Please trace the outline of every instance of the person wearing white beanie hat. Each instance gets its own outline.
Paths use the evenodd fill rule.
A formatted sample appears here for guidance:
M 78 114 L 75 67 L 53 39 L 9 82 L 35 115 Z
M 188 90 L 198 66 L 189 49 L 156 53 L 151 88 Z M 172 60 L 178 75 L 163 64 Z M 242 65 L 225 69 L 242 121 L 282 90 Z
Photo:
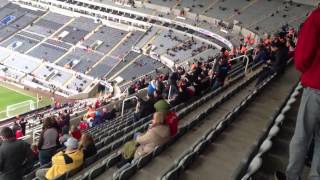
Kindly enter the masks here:
M 43 180 L 50 180 L 60 176 L 70 171 L 80 167 L 83 163 L 84 158 L 83 151 L 78 148 L 78 140 L 72 137 L 71 137 L 63 144 L 67 147 L 66 148 L 65 152 L 61 151 L 56 154 L 52 157 L 52 164 L 51 168 L 45 169 L 40 169 L 36 172 L 36 176 L 40 179 Z

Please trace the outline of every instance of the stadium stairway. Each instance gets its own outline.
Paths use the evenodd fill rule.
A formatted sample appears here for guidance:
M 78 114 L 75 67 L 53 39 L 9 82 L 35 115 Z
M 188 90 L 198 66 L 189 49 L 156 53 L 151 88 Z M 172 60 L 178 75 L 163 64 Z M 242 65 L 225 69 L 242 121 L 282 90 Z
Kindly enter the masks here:
M 295 102 L 291 106 L 291 108 L 286 114 L 282 124 L 281 124 L 279 132 L 276 136 L 272 138 L 272 146 L 270 150 L 262 156 L 262 164 L 258 171 L 252 175 L 252 180 L 266 180 L 273 179 L 274 176 L 274 172 L 279 171 L 286 172 L 286 167 L 288 163 L 289 153 L 289 145 L 294 132 L 296 120 L 301 98 L 300 95 Z M 307 179 L 309 170 L 310 168 L 307 166 L 305 166 L 302 179 Z
M 270 122 L 270 118 L 284 100 L 287 94 L 289 93 L 293 86 L 298 80 L 298 75 L 294 68 L 291 66 L 284 75 L 271 83 L 264 88 L 262 92 L 255 97 L 255 100 L 244 106 L 244 110 L 235 116 L 233 118 L 232 122 L 229 122 L 223 129 L 203 150 L 197 158 L 191 158 L 187 165 L 189 167 L 182 172 L 179 179 L 189 180 L 188 179 L 227 179 L 233 179 L 239 165 L 251 150 L 253 145 L 255 144 L 264 130 Z
M 267 123 L 268 118 L 275 110 L 277 106 L 289 92 L 292 87 L 292 83 L 298 80 L 298 74 L 291 66 L 286 73 L 276 81 L 273 82 L 264 89 L 263 94 L 258 96 L 256 100 L 239 115 L 234 122 L 222 132 L 215 141 L 207 147 L 201 156 L 191 163 L 189 170 L 182 173 L 181 179 L 213 179 L 231 179 L 232 174 L 237 168 L 242 159 L 250 149 L 250 147 L 255 141 Z M 175 142 L 141 169 L 140 169 L 129 179 L 136 179 L 140 180 L 147 179 L 156 179 L 164 174 L 164 172 L 178 161 L 182 154 L 186 154 L 191 145 L 197 143 L 197 140 L 203 136 L 212 126 L 217 126 L 222 118 L 227 116 L 229 112 L 238 107 L 238 105 L 250 92 L 254 90 L 254 82 L 250 82 L 247 86 L 240 90 L 226 101 L 205 116 L 206 121 L 191 129 L 192 131 L 186 132 L 184 136 Z M 197 109 L 191 112 L 191 116 L 204 111 L 208 104 L 204 104 Z M 183 124 L 187 118 L 188 122 L 188 115 L 181 120 Z M 110 179 L 110 175 L 102 177 L 104 179 Z
M 200 118 L 196 113 L 192 113 L 193 115 L 188 118 L 187 114 L 189 114 L 193 109 L 197 109 L 198 106 L 205 106 L 209 107 L 214 101 L 218 105 L 224 99 L 228 99 L 231 95 L 229 94 L 236 94 L 239 88 L 242 88 L 250 82 L 255 79 L 256 75 L 261 69 L 253 68 L 255 70 L 246 75 L 245 77 L 243 73 L 238 73 L 244 69 L 236 69 L 238 76 L 234 76 L 224 87 L 219 89 L 214 92 L 209 93 L 203 96 L 200 100 L 196 100 L 195 102 L 186 104 L 182 104 L 175 107 L 175 109 L 178 113 L 179 117 L 181 120 L 180 127 L 187 123 L 194 124 L 191 120 L 193 118 Z M 83 169 L 75 175 L 77 176 L 72 179 L 94 179 L 98 176 L 103 179 L 106 177 L 112 177 L 115 172 L 119 170 L 115 167 L 115 163 L 118 157 L 118 152 L 121 147 L 114 149 L 113 147 L 111 152 L 102 157 L 97 161 Z M 128 137 L 133 137 L 132 133 L 140 131 L 145 131 L 149 125 L 149 121 L 142 120 L 144 121 L 130 131 L 130 136 L 129 134 L 125 135 L 126 137 L 126 141 L 122 141 L 122 144 L 128 141 Z M 99 176 L 102 172 L 104 172 L 104 175 Z M 122 137 L 119 137 L 118 140 L 121 141 Z M 187 118 L 181 118 L 185 116 Z M 100 172 L 95 173 L 99 170 Z

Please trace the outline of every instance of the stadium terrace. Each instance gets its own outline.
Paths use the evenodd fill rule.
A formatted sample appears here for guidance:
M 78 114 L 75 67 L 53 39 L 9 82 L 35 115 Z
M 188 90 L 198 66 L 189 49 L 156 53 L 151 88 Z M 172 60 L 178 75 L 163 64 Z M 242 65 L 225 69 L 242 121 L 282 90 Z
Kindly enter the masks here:
M 307 179 L 307 172 L 318 179 L 320 172 L 316 171 L 319 142 L 314 132 L 318 132 L 319 81 L 311 75 L 319 75 L 315 61 L 319 60 L 319 49 L 317 42 L 320 26 L 317 21 L 320 17 L 318 1 L 309 0 L 110 0 L 0 0 L 0 180 L 90 180 L 94 179 L 123 180 L 184 180 L 207 179 L 227 180 L 272 179 L 278 180 Z M 302 78 L 297 71 L 302 72 Z M 16 167 L 14 173 L 11 167 Z

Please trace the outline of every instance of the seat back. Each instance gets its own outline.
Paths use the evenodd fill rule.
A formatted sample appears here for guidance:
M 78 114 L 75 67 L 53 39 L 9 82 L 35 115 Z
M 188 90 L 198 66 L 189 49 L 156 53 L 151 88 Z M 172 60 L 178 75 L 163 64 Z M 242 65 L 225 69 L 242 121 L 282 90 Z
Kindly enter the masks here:
M 106 146 L 101 149 L 99 151 L 98 149 L 97 158 L 100 159 L 108 154 L 111 150 L 110 146 Z
M 117 141 L 113 143 L 111 149 L 114 150 L 120 147 L 122 143 L 122 140 L 117 140 Z
M 104 144 L 106 146 L 108 146 L 112 141 L 112 137 L 107 137 L 106 139 L 105 137 Z
M 59 176 L 54 178 L 53 180 L 66 180 L 67 178 L 67 173 L 65 173 Z
M 165 174 L 165 175 L 160 178 L 160 180 L 174 180 L 178 179 L 179 175 L 181 171 L 181 168 L 177 166 L 177 167 L 174 168 Z
M 129 163 L 127 163 L 124 165 L 119 169 L 115 172 L 114 171 L 112 179 L 115 180 L 119 180 L 120 176 L 120 175 L 122 172 L 123 171 L 131 166 L 131 164 Z
M 103 147 L 104 143 L 104 141 L 99 141 L 101 142 L 96 143 L 96 145 L 95 145 L 97 149 L 99 149 Z
M 158 155 L 163 151 L 164 147 L 163 145 L 159 145 L 161 146 L 157 146 L 153 152 L 153 156 L 157 156 Z
M 209 142 L 208 140 L 204 140 L 200 142 L 194 147 L 194 152 L 196 152 L 198 154 L 202 153 L 203 150 L 208 146 Z
M 67 171 L 66 178 L 69 178 L 73 176 L 77 173 L 81 171 L 82 170 L 82 166 L 79 167 L 74 169 L 68 172 Z
M 121 171 L 120 170 L 119 176 L 119 180 L 126 180 L 130 178 L 136 171 L 137 169 L 137 165 L 135 164 L 131 164 L 130 166 Z
M 188 165 L 192 163 L 194 159 L 196 154 L 195 152 L 192 152 L 183 157 L 183 159 L 179 162 L 178 166 L 182 167 L 180 168 L 182 169 L 186 169 Z
M 89 166 L 95 162 L 97 161 L 98 157 L 98 155 L 96 154 L 86 159 L 84 163 L 84 167 L 88 167 Z
M 100 175 L 104 172 L 105 172 L 106 168 L 106 165 L 103 163 L 99 163 L 101 164 L 97 164 L 99 165 L 95 167 L 89 172 L 89 180 L 93 180 L 94 179 Z
M 149 162 L 150 162 L 153 156 L 153 153 L 151 153 L 153 152 L 149 153 L 145 155 L 140 158 L 139 159 L 137 163 L 137 166 L 139 169 L 143 167 Z
M 104 162 L 101 162 L 106 165 L 106 168 L 109 168 L 116 164 L 118 162 L 119 162 L 122 155 L 119 153 L 115 153 L 111 155 L 106 159 L 102 161 Z
M 23 180 L 32 180 L 35 176 L 35 174 L 36 170 L 33 170 L 33 171 L 29 173 L 23 177 Z

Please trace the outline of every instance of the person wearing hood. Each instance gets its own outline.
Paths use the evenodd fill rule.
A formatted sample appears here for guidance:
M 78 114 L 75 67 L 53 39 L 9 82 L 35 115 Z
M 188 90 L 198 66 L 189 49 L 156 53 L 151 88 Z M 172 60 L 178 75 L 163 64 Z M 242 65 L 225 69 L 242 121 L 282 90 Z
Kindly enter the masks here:
M 135 159 L 147 154 L 153 151 L 157 146 L 162 145 L 169 141 L 170 139 L 170 131 L 169 127 L 165 124 L 165 117 L 166 113 L 162 112 L 155 112 L 153 116 L 152 123 L 146 133 L 142 135 L 137 137 L 136 140 L 139 145 L 139 146 L 136 151 L 134 157 Z

